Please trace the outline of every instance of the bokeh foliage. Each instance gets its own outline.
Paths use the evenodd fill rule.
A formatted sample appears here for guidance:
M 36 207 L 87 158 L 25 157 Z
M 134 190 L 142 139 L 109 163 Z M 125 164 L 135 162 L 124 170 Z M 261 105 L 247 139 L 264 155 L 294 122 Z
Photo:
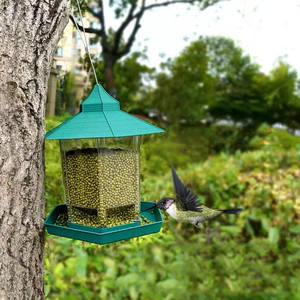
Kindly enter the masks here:
M 102 246 L 46 235 L 45 282 L 49 299 L 264 299 L 300 299 L 300 195 L 299 138 L 281 130 L 276 130 L 269 126 L 279 121 L 294 129 L 299 127 L 299 95 L 297 75 L 290 66 L 281 62 L 268 74 L 261 73 L 260 68 L 232 40 L 220 37 L 208 37 L 192 42 L 178 57 L 165 61 L 159 74 L 139 61 L 145 55 L 137 52 L 117 63 L 115 70 L 118 93 L 122 109 L 144 115 L 151 109 L 156 109 L 158 123 L 167 130 L 165 135 L 145 136 L 141 152 L 141 199 L 153 201 L 165 196 L 174 196 L 169 161 L 172 161 L 180 177 L 199 197 L 208 206 L 220 208 L 242 207 L 246 210 L 238 216 L 222 216 L 199 229 L 189 224 L 178 223 L 165 214 L 161 233 Z M 46 213 L 56 204 L 64 202 L 58 142 L 46 141 Z M 95 68 L 100 82 L 104 82 L 104 62 L 98 61 Z M 48 130 L 57 125 L 67 117 L 47 119 Z M 156 88 L 144 89 L 145 80 L 156 80 Z M 225 126 L 218 124 L 219 119 L 233 124 Z
M 171 124 L 204 122 L 211 124 L 221 121 L 237 125 L 239 129 L 236 133 L 235 142 L 241 146 L 246 147 L 255 135 L 258 128 L 264 123 L 271 125 L 278 123 L 282 123 L 292 128 L 299 128 L 299 109 L 300 105 L 299 90 L 299 81 L 296 71 L 289 65 L 283 62 L 278 63 L 268 75 L 260 71 L 260 66 L 253 62 L 250 58 L 233 40 L 223 37 L 203 37 L 192 42 L 176 57 L 162 64 L 163 69 L 156 77 L 156 88 L 149 91 L 147 97 L 151 99 L 153 107 L 158 110 L 161 116 L 165 116 Z M 231 150 L 236 150 L 240 147 L 235 147 Z
M 174 162 L 175 168 L 182 179 L 199 197 L 207 205 L 221 208 L 242 207 L 246 210 L 238 216 L 222 216 L 199 229 L 191 225 L 178 223 L 164 214 L 164 222 L 160 233 L 108 245 L 100 246 L 47 235 L 46 242 L 45 269 L 45 282 L 48 299 L 264 299 L 300 299 L 299 281 L 300 277 L 300 178 L 299 158 L 300 143 L 299 138 L 263 125 L 250 144 L 252 151 L 238 152 L 232 155 L 223 153 L 209 157 L 202 157 L 203 163 L 199 163 L 199 156 L 193 162 L 188 159 L 188 155 Z M 158 157 L 163 157 L 167 160 L 175 140 L 179 148 L 192 141 L 175 138 L 169 133 L 169 139 L 163 140 L 163 136 L 153 139 L 158 146 L 160 140 L 164 146 L 158 154 L 151 147 L 151 139 L 145 139 L 142 151 L 142 199 L 152 201 L 164 196 L 173 196 L 171 173 L 168 164 L 159 165 Z M 58 143 L 54 141 L 46 141 L 46 172 L 47 214 L 55 204 L 63 202 Z M 58 124 L 64 117 L 47 119 L 48 129 Z

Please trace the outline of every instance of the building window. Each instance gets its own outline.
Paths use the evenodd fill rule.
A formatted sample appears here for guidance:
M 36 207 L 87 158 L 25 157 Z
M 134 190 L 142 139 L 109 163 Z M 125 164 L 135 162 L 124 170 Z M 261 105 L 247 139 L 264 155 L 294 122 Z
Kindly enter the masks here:
M 76 48 L 72 48 L 72 55 L 76 55 L 74 56 L 78 55 L 78 50 Z
M 62 65 L 57 65 L 56 68 L 56 69 L 59 73 L 62 69 Z
M 57 47 L 56 51 L 56 55 L 61 57 L 62 55 L 63 57 L 63 51 L 62 47 Z

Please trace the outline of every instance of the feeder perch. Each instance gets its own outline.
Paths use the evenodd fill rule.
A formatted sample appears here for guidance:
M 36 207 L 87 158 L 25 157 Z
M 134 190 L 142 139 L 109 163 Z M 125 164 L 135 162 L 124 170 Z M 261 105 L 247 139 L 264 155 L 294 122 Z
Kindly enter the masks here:
M 89 95 L 81 104 L 79 113 L 53 129 L 46 134 L 46 140 L 59 140 L 60 144 L 63 179 L 65 194 L 65 206 L 59 206 L 55 208 L 45 222 L 49 233 L 75 238 L 74 231 L 78 230 L 94 236 L 93 241 L 100 244 L 113 241 L 118 236 L 117 240 L 126 238 L 124 234 L 126 230 L 135 228 L 127 238 L 152 233 L 148 230 L 138 230 L 146 225 L 141 225 L 140 176 L 140 135 L 159 133 L 165 132 L 161 129 L 120 110 L 119 103 L 106 92 L 101 85 L 97 84 Z M 150 224 L 155 232 L 159 231 L 162 219 L 158 209 L 153 215 L 157 218 Z M 59 226 L 54 216 L 58 217 L 58 210 L 67 215 L 67 226 Z M 85 234 L 78 239 L 91 241 Z M 108 238 L 110 231 L 114 237 Z M 157 221 L 160 226 L 154 226 Z M 106 238 L 100 238 L 104 233 Z

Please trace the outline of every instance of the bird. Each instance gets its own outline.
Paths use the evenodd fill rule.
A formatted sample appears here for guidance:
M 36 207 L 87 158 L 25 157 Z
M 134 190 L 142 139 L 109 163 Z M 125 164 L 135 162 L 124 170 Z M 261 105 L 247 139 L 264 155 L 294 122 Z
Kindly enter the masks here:
M 216 209 L 210 208 L 200 203 L 197 195 L 193 194 L 191 190 L 187 186 L 183 184 L 176 172 L 172 164 L 171 164 L 174 189 L 176 197 L 175 198 L 169 197 L 164 197 L 155 205 L 147 209 L 148 210 L 157 207 L 162 210 L 166 211 L 170 216 L 178 221 L 191 223 L 198 227 L 202 224 L 201 223 L 206 221 L 211 220 L 223 214 L 238 214 L 244 210 L 242 208 L 224 209 Z

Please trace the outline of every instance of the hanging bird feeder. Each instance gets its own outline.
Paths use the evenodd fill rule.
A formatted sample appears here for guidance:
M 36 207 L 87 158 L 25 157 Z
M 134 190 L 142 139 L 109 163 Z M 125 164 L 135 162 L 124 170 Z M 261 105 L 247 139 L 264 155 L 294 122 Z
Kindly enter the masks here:
M 63 179 L 65 194 L 65 204 L 56 206 L 45 221 L 48 232 L 51 234 L 78 239 L 99 244 L 103 244 L 160 231 L 162 220 L 161 212 L 157 208 L 152 211 L 141 212 L 152 206 L 155 202 L 146 202 L 140 201 L 140 136 L 144 135 L 165 132 L 161 129 L 120 110 L 119 103 L 106 92 L 101 85 L 97 83 L 87 98 L 81 104 L 79 113 L 53 129 L 46 134 L 46 140 L 59 140 L 60 144 Z M 66 219 L 65 226 L 61 226 L 62 216 Z

